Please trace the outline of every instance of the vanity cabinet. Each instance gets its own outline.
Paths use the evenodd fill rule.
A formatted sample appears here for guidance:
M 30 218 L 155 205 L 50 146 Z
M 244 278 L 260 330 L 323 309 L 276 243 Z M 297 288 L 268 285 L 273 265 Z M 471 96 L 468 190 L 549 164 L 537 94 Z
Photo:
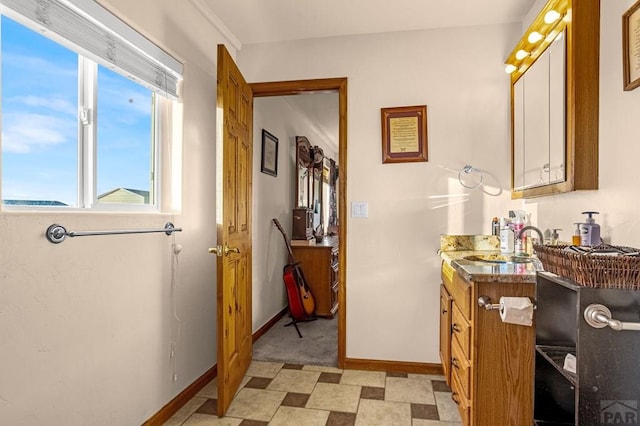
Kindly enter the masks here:
M 640 374 L 638 370 L 638 355 L 640 351 L 640 331 L 625 330 L 616 331 L 608 327 L 595 328 L 587 323 L 584 313 L 589 306 L 595 304 L 606 306 L 610 310 L 611 318 L 625 322 L 638 322 L 640 318 L 640 292 L 632 290 L 597 288 L 581 286 L 572 281 L 547 272 L 539 272 L 537 280 L 536 341 L 534 414 L 535 425 L 638 424 L 638 402 L 640 398 Z M 564 363 L 568 353 L 576 357 L 575 373 L 564 369 Z
M 531 283 L 468 281 L 447 262 L 442 263 L 440 346 L 441 359 L 445 376 L 452 389 L 452 398 L 457 405 L 464 425 L 484 426 L 488 425 L 517 426 L 531 424 L 533 414 L 534 328 L 502 322 L 498 310 L 487 310 L 478 306 L 477 300 L 481 296 L 487 296 L 493 304 L 499 303 L 500 297 L 535 297 L 535 285 Z
M 327 237 L 320 243 L 298 246 L 293 244 L 292 248 L 295 259 L 299 262 L 309 286 L 315 302 L 317 316 L 324 317 L 333 318 L 338 309 L 338 294 L 339 286 L 338 273 L 339 269 L 338 244 L 338 237 Z

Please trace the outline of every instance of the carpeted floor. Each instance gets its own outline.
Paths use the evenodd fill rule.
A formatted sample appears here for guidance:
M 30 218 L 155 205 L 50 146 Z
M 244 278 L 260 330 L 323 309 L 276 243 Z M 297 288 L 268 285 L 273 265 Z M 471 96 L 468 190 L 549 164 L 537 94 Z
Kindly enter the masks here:
M 303 337 L 299 338 L 294 326 L 283 327 L 291 320 L 287 315 L 280 320 L 266 333 L 253 344 L 253 360 L 260 361 L 267 361 L 309 365 L 337 366 L 337 317 L 330 319 L 319 318 L 314 321 L 297 323 Z

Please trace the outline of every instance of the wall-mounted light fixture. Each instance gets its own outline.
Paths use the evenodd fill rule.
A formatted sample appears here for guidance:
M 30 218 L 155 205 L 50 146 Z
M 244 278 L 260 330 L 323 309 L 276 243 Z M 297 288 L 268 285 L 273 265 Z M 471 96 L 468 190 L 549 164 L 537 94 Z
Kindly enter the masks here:
M 505 62 L 506 66 L 504 71 L 512 75 L 512 79 L 517 79 L 537 58 L 546 48 L 548 45 L 558 38 L 565 26 L 571 19 L 571 0 L 549 0 L 542 10 L 534 20 Z

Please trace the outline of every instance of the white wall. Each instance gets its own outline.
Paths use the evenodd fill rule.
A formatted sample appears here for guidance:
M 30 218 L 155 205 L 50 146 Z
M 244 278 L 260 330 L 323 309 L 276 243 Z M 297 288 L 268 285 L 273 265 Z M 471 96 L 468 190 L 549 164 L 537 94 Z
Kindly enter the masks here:
M 599 211 L 601 215 L 596 215 L 596 220 L 601 226 L 601 232 L 606 241 L 618 245 L 640 247 L 640 218 L 635 203 L 640 192 L 638 185 L 638 157 L 640 150 L 637 142 L 640 131 L 640 89 L 627 92 L 623 91 L 622 48 L 622 15 L 635 1 L 629 0 L 612 2 L 601 1 L 600 83 L 599 158 L 599 190 L 591 191 L 581 191 L 526 201 L 526 209 L 537 211 L 539 225 L 543 228 L 562 228 L 561 239 L 569 240 L 574 228 L 573 222 L 583 221 L 582 211 L 592 210 Z
M 509 183 L 509 78 L 503 71 L 503 62 L 521 30 L 515 25 L 463 28 L 364 36 L 332 38 L 283 43 L 245 45 L 238 54 L 238 64 L 249 82 L 348 76 L 348 202 L 363 201 L 369 203 L 369 219 L 348 219 L 347 290 L 347 357 L 357 358 L 438 363 L 438 327 L 439 259 L 436 254 L 441 233 L 489 233 L 491 217 L 505 212 L 510 204 Z M 380 107 L 428 104 L 429 162 L 413 164 L 381 164 Z M 458 172 L 467 163 L 491 173 L 485 177 L 489 192 L 496 193 L 502 186 L 508 190 L 497 197 L 491 197 L 480 191 L 465 190 L 457 182 Z
M 216 363 L 216 301 L 215 258 L 207 253 L 207 248 L 216 245 L 215 206 L 215 150 L 216 44 L 224 40 L 190 1 L 182 1 L 179 14 L 172 0 L 110 0 L 108 4 L 135 27 L 185 63 L 185 76 L 178 114 L 183 114 L 184 122 L 173 147 L 183 158 L 182 170 L 176 169 L 177 179 L 185 184 L 182 193 L 174 192 L 175 200 L 166 200 L 171 194 L 168 182 L 163 183 L 167 214 L 45 213 L 0 212 L 0 424 L 23 425 L 56 424 L 76 425 L 99 424 L 126 425 L 141 424 Z M 162 227 L 168 219 L 185 230 L 171 238 L 161 234 L 107 236 L 74 238 L 55 246 L 45 240 L 44 231 L 51 223 L 59 223 L 71 230 L 141 229 Z M 185 247 L 179 256 L 177 279 L 172 292 L 172 245 L 174 241 Z M 177 343 L 175 360 L 169 358 L 171 340 Z M 168 165 L 171 146 L 164 146 L 164 162 Z M 172 211 L 167 207 L 181 204 L 181 210 Z M 178 381 L 171 380 L 175 371 Z
M 288 253 L 282 236 L 272 223 L 272 218 L 277 218 L 291 239 L 292 210 L 295 205 L 295 185 L 296 173 L 295 136 L 307 136 L 311 144 L 324 148 L 325 154 L 337 160 L 337 155 L 330 147 L 331 141 L 317 128 L 321 117 L 310 108 L 306 108 L 306 104 L 314 99 L 319 104 L 324 105 L 328 102 L 335 102 L 336 115 L 338 99 L 337 94 L 316 94 L 308 95 L 254 98 L 254 149 L 253 180 L 254 184 L 253 227 L 254 231 L 253 244 L 253 332 L 257 330 L 288 305 L 282 275 L 282 268 L 288 261 Z M 266 129 L 278 139 L 278 170 L 277 177 L 261 173 L 261 145 L 262 129 Z M 306 102 L 301 105 L 302 97 Z

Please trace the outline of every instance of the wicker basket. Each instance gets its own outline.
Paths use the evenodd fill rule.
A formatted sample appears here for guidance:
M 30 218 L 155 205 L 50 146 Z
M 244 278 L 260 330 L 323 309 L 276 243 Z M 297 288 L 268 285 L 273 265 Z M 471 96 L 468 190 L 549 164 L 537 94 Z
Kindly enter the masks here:
M 574 281 L 580 285 L 597 288 L 625 289 L 640 290 L 640 257 L 624 256 L 610 256 L 583 254 L 574 253 L 562 250 L 568 246 L 550 246 L 534 245 L 534 249 L 545 270 Z M 623 248 L 630 251 L 635 249 L 627 247 Z

